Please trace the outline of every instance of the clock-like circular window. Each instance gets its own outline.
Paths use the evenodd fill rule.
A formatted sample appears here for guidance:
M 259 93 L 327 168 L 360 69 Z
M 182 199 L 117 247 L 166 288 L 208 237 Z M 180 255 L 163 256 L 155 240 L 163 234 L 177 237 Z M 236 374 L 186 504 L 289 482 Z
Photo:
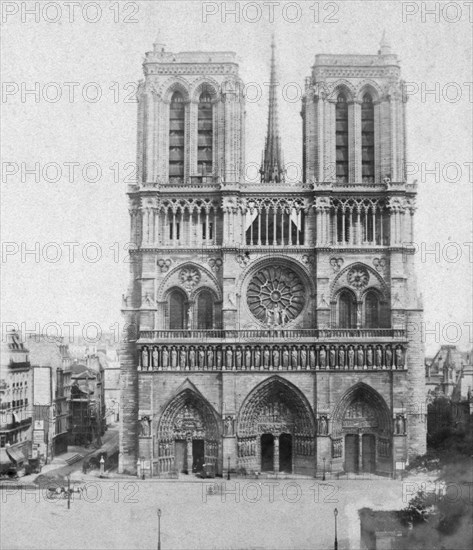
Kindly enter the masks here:
M 305 288 L 299 276 L 292 269 L 282 266 L 269 266 L 261 269 L 253 275 L 247 290 L 247 303 L 252 314 L 260 321 L 269 326 L 283 326 L 295 319 L 302 311 L 305 301 Z

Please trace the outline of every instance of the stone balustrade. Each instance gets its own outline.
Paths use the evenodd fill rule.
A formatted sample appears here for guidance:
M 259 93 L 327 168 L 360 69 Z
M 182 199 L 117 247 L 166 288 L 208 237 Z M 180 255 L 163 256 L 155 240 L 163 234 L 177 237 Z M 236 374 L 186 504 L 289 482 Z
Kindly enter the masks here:
M 306 341 L 311 343 L 315 340 L 364 340 L 369 339 L 375 341 L 381 340 L 406 341 L 406 331 L 402 329 L 383 328 L 379 329 L 351 329 L 347 328 L 327 329 L 274 329 L 253 329 L 231 330 L 216 329 L 204 330 L 141 330 L 138 343 L 148 343 L 185 340 L 184 341 L 194 340 L 198 343 L 203 342 L 222 341 L 230 343 L 236 342 L 245 343 L 258 343 L 264 341 L 281 341 L 289 343 Z

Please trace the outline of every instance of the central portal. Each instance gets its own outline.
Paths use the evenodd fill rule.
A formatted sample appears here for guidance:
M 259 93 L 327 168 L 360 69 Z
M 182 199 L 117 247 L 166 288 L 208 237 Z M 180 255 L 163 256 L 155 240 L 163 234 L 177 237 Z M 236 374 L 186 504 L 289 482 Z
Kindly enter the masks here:
M 274 471 L 274 436 L 271 434 L 263 434 L 261 437 L 261 467 L 262 471 Z

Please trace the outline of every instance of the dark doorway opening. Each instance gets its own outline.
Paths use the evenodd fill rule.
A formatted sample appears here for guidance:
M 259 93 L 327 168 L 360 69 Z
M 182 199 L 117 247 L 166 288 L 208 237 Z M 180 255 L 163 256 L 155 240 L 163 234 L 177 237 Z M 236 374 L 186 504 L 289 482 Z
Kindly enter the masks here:
M 292 435 L 283 433 L 279 439 L 279 470 L 282 472 L 292 473 Z
M 347 472 L 358 473 L 359 469 L 359 439 L 358 435 L 350 434 L 345 436 L 345 471 Z
M 363 472 L 371 473 L 375 473 L 375 467 L 376 463 L 375 456 L 375 436 L 372 434 L 364 434 L 362 437 L 362 466 Z
M 261 467 L 262 471 L 273 471 L 274 467 L 274 438 L 272 434 L 263 434 L 261 437 Z
M 203 439 L 194 439 L 192 442 L 193 459 L 192 470 L 194 473 L 202 471 L 205 460 L 205 454 L 204 450 L 205 446 Z
M 183 473 L 187 473 L 187 442 L 184 440 L 175 440 L 175 467 L 177 471 Z

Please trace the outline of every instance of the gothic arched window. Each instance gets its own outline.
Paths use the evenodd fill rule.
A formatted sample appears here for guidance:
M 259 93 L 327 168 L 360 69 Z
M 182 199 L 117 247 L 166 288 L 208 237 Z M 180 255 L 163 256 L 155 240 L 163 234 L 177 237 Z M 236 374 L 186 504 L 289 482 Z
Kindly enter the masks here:
M 199 98 L 198 111 L 198 149 L 197 154 L 198 174 L 203 176 L 212 174 L 213 166 L 213 106 L 211 97 L 208 92 L 203 92 Z
M 184 175 L 184 139 L 185 117 L 185 106 L 181 93 L 176 91 L 172 95 L 170 107 L 169 142 L 169 175 L 170 179 L 175 178 L 182 178 Z
M 336 119 L 336 177 L 337 181 L 344 182 L 348 182 L 349 160 L 348 133 L 348 108 L 346 96 L 342 93 L 338 95 L 335 109 Z
M 198 296 L 197 303 L 197 328 L 202 329 L 213 329 L 213 308 L 213 298 L 210 292 L 206 291 L 202 291 Z
M 169 310 L 169 328 L 178 330 L 186 329 L 187 315 L 187 301 L 182 291 L 177 290 L 173 290 L 169 296 L 168 306 Z
M 368 92 L 363 97 L 363 101 L 361 107 L 361 116 L 362 160 L 362 177 L 363 183 L 374 183 L 374 130 L 374 109 L 372 97 Z
M 356 301 L 354 296 L 351 292 L 347 291 L 342 291 L 339 297 L 338 310 L 339 308 L 338 323 L 340 328 L 356 328 Z
M 380 316 L 379 312 L 380 306 L 378 297 L 375 292 L 367 292 L 365 299 L 365 328 L 379 328 L 380 324 Z

